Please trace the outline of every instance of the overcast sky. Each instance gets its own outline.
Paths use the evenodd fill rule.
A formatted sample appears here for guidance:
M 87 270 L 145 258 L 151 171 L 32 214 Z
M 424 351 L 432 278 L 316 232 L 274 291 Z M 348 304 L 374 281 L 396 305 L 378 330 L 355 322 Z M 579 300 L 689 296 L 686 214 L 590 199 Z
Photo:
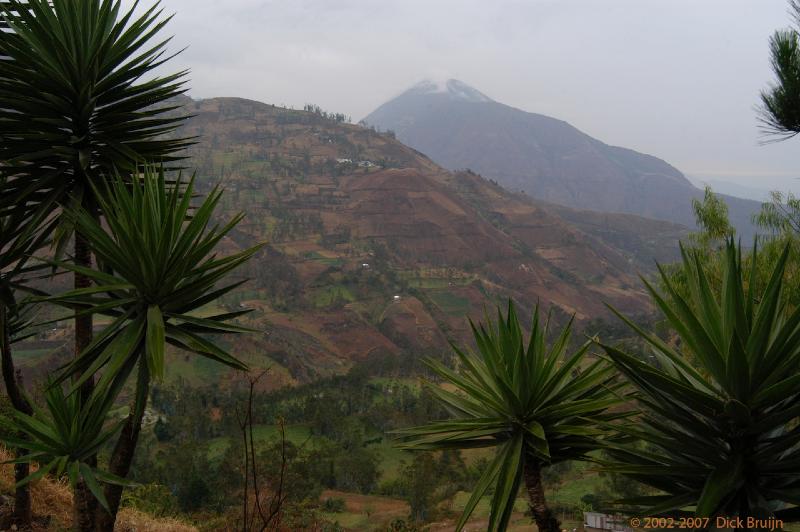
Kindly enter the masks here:
M 771 80 L 767 41 L 775 29 L 789 26 L 786 0 L 223 0 L 162 0 L 163 8 L 176 14 L 166 31 L 175 35 L 174 47 L 189 47 L 172 65 L 191 68 L 191 97 L 239 96 L 298 108 L 312 102 L 329 111 L 344 112 L 357 121 L 384 102 L 424 78 L 458 78 L 496 100 L 526 110 L 561 118 L 606 143 L 628 147 L 666 159 L 689 176 L 719 179 L 763 189 L 790 187 L 800 193 L 800 138 L 760 147 L 755 110 L 760 90 Z

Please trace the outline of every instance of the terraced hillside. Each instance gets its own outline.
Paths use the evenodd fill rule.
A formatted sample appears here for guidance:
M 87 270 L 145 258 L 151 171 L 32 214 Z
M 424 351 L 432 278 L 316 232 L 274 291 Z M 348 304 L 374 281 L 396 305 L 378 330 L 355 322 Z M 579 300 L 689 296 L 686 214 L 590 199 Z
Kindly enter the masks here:
M 258 333 L 236 337 L 233 351 L 256 367 L 272 367 L 264 386 L 273 388 L 347 371 L 356 362 L 415 365 L 421 356 L 449 353 L 448 340 L 469 341 L 467 317 L 480 318 L 484 309 L 511 297 L 528 312 L 536 302 L 553 309 L 554 319 L 563 321 L 574 314 L 580 326 L 611 318 L 606 301 L 633 315 L 651 312 L 637 274 L 651 271 L 655 260 L 668 261 L 677 257 L 677 240 L 686 234 L 683 227 L 627 215 L 579 211 L 540 202 L 522 194 L 514 194 L 472 172 L 449 172 L 387 134 L 346 123 L 315 108 L 301 112 L 232 97 L 195 101 L 185 98 L 180 112 L 192 115 L 181 133 L 198 137 L 186 166 L 196 170 L 201 191 L 220 183 L 225 189 L 219 215 L 222 220 L 241 210 L 248 216 L 222 245 L 223 254 L 259 242 L 269 243 L 241 274 L 251 280 L 206 312 L 252 308 L 245 321 Z M 69 328 L 66 323 L 22 344 L 20 364 L 32 380 L 41 380 L 49 368 L 68 359 Z M 175 356 L 170 378 L 198 384 L 214 381 L 224 384 L 234 374 L 195 357 Z
M 513 194 L 471 172 L 450 173 L 389 135 L 340 121 L 312 107 L 310 111 L 297 111 L 235 98 L 187 101 L 184 110 L 192 115 L 183 132 L 199 137 L 189 160 L 204 188 L 220 181 L 225 189 L 222 214 L 245 211 L 248 216 L 225 245 L 235 249 L 265 240 L 269 245 L 244 273 L 253 280 L 223 304 L 231 308 L 245 306 L 255 309 L 249 316 L 250 325 L 263 332 L 244 340 L 240 348 L 259 360 L 266 356 L 286 370 L 274 374 L 285 383 L 346 370 L 353 361 L 404 353 L 433 354 L 447 351 L 447 339 L 466 339 L 467 325 L 464 315 L 479 317 L 484 306 L 511 296 L 527 309 L 537 302 L 553 309 L 557 320 L 574 314 L 579 322 L 609 317 L 604 301 L 633 314 L 649 312 L 648 302 L 635 273 L 652 266 L 651 249 L 663 255 L 676 252 L 680 227 L 655 223 L 654 230 L 644 235 L 636 216 L 616 225 L 613 231 L 579 228 L 549 206 L 519 194 Z

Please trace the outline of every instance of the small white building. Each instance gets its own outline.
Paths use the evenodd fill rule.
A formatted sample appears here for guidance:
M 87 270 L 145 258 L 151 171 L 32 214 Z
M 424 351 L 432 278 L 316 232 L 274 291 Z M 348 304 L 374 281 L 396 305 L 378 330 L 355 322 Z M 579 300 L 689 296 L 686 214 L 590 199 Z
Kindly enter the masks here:
M 588 532 L 598 532 L 602 531 L 621 532 L 633 532 L 633 530 L 629 525 L 628 521 L 625 517 L 617 515 L 612 515 L 596 512 L 584 512 L 584 529 Z

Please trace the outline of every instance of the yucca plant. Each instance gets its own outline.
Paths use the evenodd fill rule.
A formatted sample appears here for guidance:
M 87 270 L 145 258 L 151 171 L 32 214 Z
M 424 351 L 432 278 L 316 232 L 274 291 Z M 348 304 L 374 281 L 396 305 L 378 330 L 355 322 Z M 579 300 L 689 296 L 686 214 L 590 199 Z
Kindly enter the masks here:
M 170 100 L 184 92 L 185 71 L 165 76 L 147 76 L 151 71 L 172 57 L 166 54 L 168 39 L 153 41 L 169 19 L 163 19 L 157 3 L 137 16 L 137 3 L 125 11 L 120 0 L 5 0 L 0 3 L 0 17 L 4 22 L 0 37 L 0 173 L 7 181 L 0 199 L 0 215 L 31 204 L 54 203 L 71 208 L 81 206 L 96 216 L 101 217 L 92 194 L 99 182 L 118 172 L 123 176 L 143 163 L 174 161 L 189 141 L 171 135 L 183 120 Z M 91 314 L 75 317 L 75 354 L 82 352 L 91 342 L 93 331 Z M 73 260 L 81 266 L 90 267 L 93 259 L 83 233 L 75 231 Z M 67 218 L 62 218 L 54 237 L 59 257 L 74 231 Z M 74 288 L 86 288 L 90 281 L 81 273 L 74 274 Z M 86 381 L 82 394 L 91 395 L 92 379 Z M 91 501 L 91 494 L 83 489 L 77 495 Z
M 116 173 L 125 175 L 147 162 L 165 162 L 179 159 L 178 152 L 190 144 L 189 140 L 170 135 L 186 117 L 173 112 L 178 106 L 173 99 L 184 92 L 185 70 L 168 76 L 147 78 L 146 74 L 173 57 L 165 54 L 169 39 L 151 42 L 170 18 L 162 18 L 157 4 L 135 16 L 136 3 L 122 14 L 120 0 L 6 0 L 0 4 L 0 17 L 6 21 L 10 31 L 0 31 L 0 170 L 7 180 L 5 193 L 0 199 L 0 213 L 19 205 L 47 201 L 86 208 L 96 213 L 93 195 L 94 185 Z M 75 241 L 75 259 L 85 267 L 90 261 L 80 232 Z M 67 223 L 62 223 L 58 235 L 59 248 L 65 245 L 73 228 Z M 91 335 L 91 323 L 85 322 L 77 328 L 84 347 Z
M 94 495 L 104 508 L 110 508 L 100 484 L 126 485 L 126 480 L 96 469 L 91 458 L 120 430 L 121 422 L 108 426 L 107 422 L 109 409 L 113 406 L 114 397 L 98 387 L 88 401 L 81 401 L 77 394 L 65 395 L 61 386 L 52 385 L 45 392 L 46 409 L 34 405 L 31 415 L 14 410 L 10 419 L 0 419 L 0 424 L 5 430 L 0 439 L 9 446 L 24 449 L 29 453 L 12 462 L 26 464 L 32 461 L 39 464 L 38 470 L 17 482 L 17 486 L 23 486 L 48 474 L 59 477 L 66 476 L 74 490 L 82 481 Z M 75 525 L 81 521 L 81 507 L 75 506 Z
M 47 265 L 31 262 L 31 254 L 45 245 L 55 221 L 50 203 L 43 203 L 33 206 L 24 203 L 0 214 L 0 365 L 6 392 L 13 409 L 30 415 L 32 411 L 17 375 L 11 345 L 30 334 L 30 309 L 25 300 L 19 301 L 22 293 L 34 291 L 28 282 Z M 31 504 L 28 486 L 18 486 L 15 491 L 12 521 L 19 526 L 29 526 L 31 521 Z M 18 482 L 28 475 L 28 464 L 20 463 L 15 466 L 15 477 Z M 6 180 L 0 176 L 0 195 L 5 193 Z M 15 449 L 18 454 L 26 452 L 21 449 Z
M 72 208 L 81 206 L 98 217 L 102 216 L 92 195 L 97 185 L 115 173 L 126 175 L 143 163 L 174 161 L 189 141 L 170 135 L 185 118 L 171 112 L 178 106 L 170 100 L 184 92 L 185 72 L 162 76 L 148 76 L 149 72 L 171 58 L 165 53 L 169 39 L 153 40 L 169 19 L 161 17 L 158 3 L 136 15 L 137 2 L 128 10 L 123 10 L 120 0 L 6 0 L 0 3 L 0 16 L 8 26 L 0 36 L 0 171 L 6 179 L 5 193 L 0 198 L 0 214 L 21 205 L 49 202 Z M 82 351 L 91 341 L 93 328 L 90 314 L 75 318 L 75 353 Z M 91 266 L 91 255 L 84 236 L 79 230 L 74 236 L 74 262 L 85 267 Z M 56 249 L 60 257 L 74 230 L 65 216 L 55 232 Z M 75 288 L 87 287 L 89 281 L 81 274 L 75 274 Z M 91 394 L 91 381 L 87 381 L 83 393 Z
M 109 471 L 119 477 L 127 476 L 138 438 L 151 380 L 161 378 L 165 371 L 165 345 L 169 344 L 237 369 L 247 369 L 245 365 L 203 335 L 249 331 L 229 322 L 249 311 L 240 311 L 204 317 L 195 315 L 200 308 L 239 286 L 243 281 L 217 286 L 225 276 L 252 256 L 261 246 L 256 246 L 225 257 L 215 255 L 215 247 L 243 217 L 240 213 L 224 225 L 212 224 L 212 215 L 222 193 L 217 187 L 193 209 L 194 181 L 167 183 L 163 171 L 147 167 L 143 174 L 131 180 L 116 179 L 93 193 L 105 215 L 105 228 L 89 211 L 80 210 L 72 214 L 72 223 L 89 238 L 99 269 L 89 269 L 70 263 L 59 264 L 65 268 L 82 273 L 92 280 L 92 286 L 75 290 L 46 299 L 74 309 L 80 314 L 102 314 L 111 321 L 76 358 L 60 370 L 54 380 L 55 385 L 66 382 L 74 375 L 81 375 L 70 383 L 69 394 L 75 393 L 84 381 L 99 372 L 103 374 L 96 385 L 115 398 L 137 367 L 135 394 L 129 415 L 111 457 Z M 99 514 L 97 528 L 104 529 L 113 524 L 121 494 L 120 485 L 106 486 L 109 513 Z
M 653 495 L 620 502 L 620 508 L 635 515 L 692 515 L 706 519 L 718 516 L 791 519 L 800 515 L 800 429 L 797 424 L 800 408 L 800 309 L 788 308 L 782 297 L 787 248 L 775 265 L 765 288 L 758 289 L 756 280 L 759 258 L 757 250 L 753 250 L 748 268 L 742 265 L 741 252 L 731 239 L 725 248 L 722 287 L 719 291 L 712 290 L 698 255 L 684 251 L 682 266 L 690 295 L 683 297 L 662 269 L 663 293 L 644 283 L 678 339 L 674 342 L 664 341 L 622 317 L 652 349 L 658 365 L 645 362 L 647 356 L 633 356 L 611 346 L 603 346 L 610 359 L 636 389 L 634 397 L 639 409 L 637 422 L 619 424 L 616 429 L 630 441 L 608 444 L 610 459 L 605 468 L 653 488 Z
M 68 195 L 79 203 L 92 193 L 91 185 L 115 172 L 127 173 L 143 162 L 176 160 L 176 152 L 188 145 L 186 139 L 165 137 L 180 125 L 182 118 L 169 113 L 177 107 L 168 101 L 184 91 L 185 71 L 162 77 L 146 78 L 146 74 L 170 59 L 165 53 L 169 39 L 151 42 L 170 18 L 162 18 L 158 2 L 139 15 L 134 15 L 138 2 L 123 13 L 120 0 L 5 0 L 0 5 L 0 14 L 12 31 L 0 32 L 0 139 L 0 156 L 5 174 L 13 177 L 17 190 L 12 196 L 3 198 L 3 205 L 18 203 L 37 191 L 50 190 L 62 200 Z
M 58 263 L 65 269 L 83 273 L 93 281 L 93 287 L 67 292 L 48 299 L 79 309 L 80 313 L 104 314 L 112 320 L 84 351 L 61 371 L 55 382 L 61 382 L 78 371 L 82 376 L 71 384 L 74 389 L 101 369 L 104 373 L 99 382 L 117 389 L 122 386 L 141 356 L 149 372 L 156 379 L 164 375 L 164 346 L 166 342 L 238 369 L 246 369 L 244 365 L 201 335 L 249 331 L 227 322 L 250 311 L 245 310 L 202 318 L 193 315 L 200 307 L 215 300 L 244 282 L 240 281 L 215 289 L 216 284 L 260 249 L 258 245 L 226 257 L 218 257 L 215 252 L 217 245 L 245 216 L 240 213 L 223 225 L 212 224 L 212 216 L 223 192 L 217 186 L 193 209 L 194 177 L 187 182 L 179 178 L 175 183 L 167 183 L 163 169 L 149 167 L 131 183 L 118 177 L 96 194 L 99 206 L 105 214 L 107 229 L 85 210 L 74 212 L 74 225 L 87 236 L 99 267 L 91 270 L 69 263 Z
M 598 423 L 611 421 L 618 416 L 608 411 L 619 402 L 615 395 L 614 370 L 604 361 L 598 360 L 585 364 L 589 342 L 568 355 L 571 321 L 550 347 L 546 346 L 549 320 L 543 325 L 540 320 L 538 307 L 534 312 L 530 336 L 526 341 L 513 304 L 510 300 L 506 316 L 498 309 L 497 320 L 476 326 L 470 321 L 477 348 L 475 352 L 454 348 L 459 368 L 453 371 L 437 361 L 427 361 L 432 370 L 455 390 L 451 392 L 436 384 L 429 384 L 430 390 L 452 415 L 451 419 L 401 431 L 405 450 L 436 450 L 497 447 L 497 453 L 478 482 L 457 525 L 458 530 L 462 529 L 479 501 L 493 483 L 495 487 L 491 503 L 490 530 L 503 530 L 507 527 L 519 489 L 524 481 L 531 512 L 540 531 L 549 532 L 560 531 L 559 522 L 547 505 L 542 482 L 542 470 L 550 465 L 568 460 L 580 460 L 597 447 L 602 433 L 597 427 Z

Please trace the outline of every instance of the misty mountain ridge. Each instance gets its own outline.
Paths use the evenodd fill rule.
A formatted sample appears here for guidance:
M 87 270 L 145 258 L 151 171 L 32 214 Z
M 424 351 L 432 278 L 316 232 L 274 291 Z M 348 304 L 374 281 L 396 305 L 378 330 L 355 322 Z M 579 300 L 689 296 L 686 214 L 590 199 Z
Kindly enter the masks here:
M 709 178 L 697 176 L 689 176 L 690 180 L 699 188 L 704 188 L 706 185 L 711 187 L 715 192 L 730 196 L 762 202 L 770 201 L 770 189 L 744 185 L 731 181 L 715 178 Z
M 408 90 L 407 93 L 422 95 L 441 94 L 451 99 L 475 102 L 495 102 L 491 98 L 463 82 L 455 79 L 426 79 L 421 81 Z
M 692 199 L 702 197 L 703 191 L 691 183 L 678 169 L 659 158 L 622 147 L 611 146 L 582 132 L 565 121 L 540 114 L 524 111 L 493 100 L 462 81 L 450 79 L 443 82 L 422 81 L 370 113 L 363 121 L 380 129 L 394 131 L 400 141 L 424 153 L 443 166 L 452 170 L 468 168 L 496 181 L 509 190 L 524 192 L 538 199 L 573 208 L 638 215 L 695 227 Z M 731 221 L 745 240 L 750 239 L 755 231 L 750 217 L 761 208 L 759 202 L 722 195 L 729 207 Z

